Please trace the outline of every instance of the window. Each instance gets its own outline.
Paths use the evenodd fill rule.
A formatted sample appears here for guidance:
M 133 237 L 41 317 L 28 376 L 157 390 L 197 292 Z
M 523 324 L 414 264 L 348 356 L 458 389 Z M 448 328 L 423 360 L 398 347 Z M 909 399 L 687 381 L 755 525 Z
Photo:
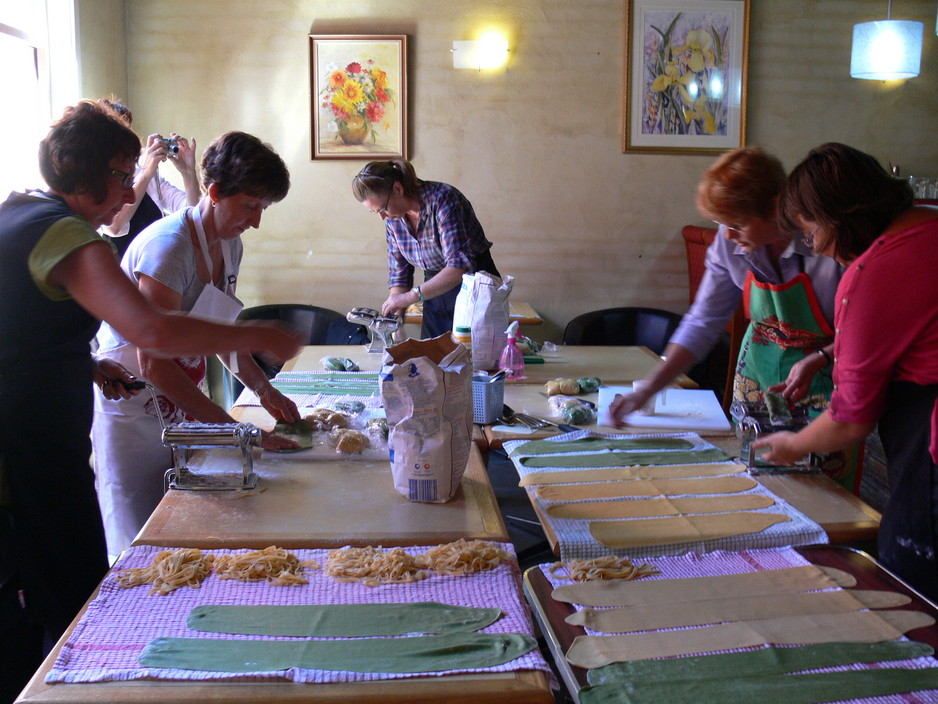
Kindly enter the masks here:
M 77 66 L 75 44 L 73 0 L 41 0 L 37 2 L 4 2 L 0 3 L 0 79 L 0 94 L 10 109 L 0 111 L 0 147 L 4 156 L 0 161 L 0 201 L 11 191 L 42 186 L 37 160 L 38 144 L 47 132 L 54 115 L 60 114 L 64 107 L 77 99 Z

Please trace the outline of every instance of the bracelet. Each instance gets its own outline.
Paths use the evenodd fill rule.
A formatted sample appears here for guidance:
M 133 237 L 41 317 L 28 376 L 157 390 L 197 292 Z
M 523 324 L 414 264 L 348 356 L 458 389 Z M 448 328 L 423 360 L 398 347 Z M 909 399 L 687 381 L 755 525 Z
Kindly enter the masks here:
M 830 354 L 825 350 L 825 349 L 821 348 L 816 351 L 820 355 L 826 360 L 828 366 L 833 366 L 833 360 Z
M 425 303 L 426 299 L 423 294 L 421 290 L 419 285 L 412 288 L 411 291 L 417 294 L 420 303 Z

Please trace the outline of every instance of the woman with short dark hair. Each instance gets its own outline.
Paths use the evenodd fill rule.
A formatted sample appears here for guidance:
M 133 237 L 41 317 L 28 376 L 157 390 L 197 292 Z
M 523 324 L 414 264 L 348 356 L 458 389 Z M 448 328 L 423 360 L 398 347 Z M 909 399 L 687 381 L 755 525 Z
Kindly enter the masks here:
M 833 451 L 863 438 L 877 426 L 885 453 L 890 492 L 878 533 L 878 560 L 932 599 L 938 598 L 938 373 L 938 209 L 915 205 L 910 184 L 892 177 L 873 157 L 843 144 L 829 143 L 812 150 L 790 175 L 783 196 L 785 223 L 812 242 L 815 252 L 835 258 L 847 268 L 837 292 L 834 388 L 829 409 L 801 432 L 773 434 L 756 442 L 768 461 L 788 464 L 811 452 Z
M 0 496 L 0 683 L 5 688 L 25 685 L 10 669 L 17 664 L 34 673 L 43 653 L 31 651 L 26 638 L 7 636 L 18 622 L 42 634 L 49 649 L 68 626 L 109 568 L 91 466 L 92 380 L 120 395 L 131 395 L 125 386 L 135 377 L 109 360 L 93 360 L 89 345 L 102 319 L 131 341 L 154 354 L 172 355 L 218 353 L 230 350 L 267 352 L 279 359 L 287 359 L 299 349 L 295 337 L 272 326 L 227 326 L 165 312 L 150 305 L 121 271 L 111 246 L 96 232 L 133 198 L 133 173 L 140 146 L 138 138 L 112 110 L 89 100 L 67 108 L 40 145 L 40 166 L 49 189 L 11 194 L 0 207 L 0 448 L 3 485 Z
M 124 255 L 121 267 L 150 303 L 160 308 L 232 322 L 242 308 L 234 293 L 243 253 L 241 233 L 259 227 L 264 209 L 287 196 L 290 184 L 287 167 L 274 150 L 256 137 L 242 132 L 229 132 L 214 140 L 203 153 L 200 168 L 204 195 L 198 204 L 156 221 L 137 236 Z M 181 422 L 231 423 L 235 420 L 198 388 L 207 373 L 207 360 L 201 356 L 173 360 L 149 355 L 105 323 L 100 330 L 98 355 L 117 361 L 156 388 L 156 404 L 149 393 L 127 398 L 98 390 L 95 395 L 94 456 L 99 498 L 110 555 L 116 556 L 129 545 L 162 498 L 164 472 L 173 464 L 172 451 L 162 443 L 162 425 Z M 262 406 L 278 421 L 292 422 L 300 418 L 296 405 L 274 387 L 249 353 L 234 357 L 220 356 L 246 387 L 256 392 Z M 283 440 L 265 433 L 263 444 L 268 450 L 283 446 Z
M 414 303 L 423 303 L 423 337 L 434 337 L 452 330 L 456 298 L 460 288 L 463 274 L 483 271 L 499 276 L 490 252 L 491 247 L 469 201 L 459 190 L 447 184 L 418 179 L 412 164 L 402 157 L 390 160 L 370 162 L 353 178 L 353 194 L 369 211 L 378 215 L 385 223 L 388 248 L 389 296 L 382 306 L 382 315 L 399 316 Z M 424 269 L 424 282 L 415 286 L 414 267 Z

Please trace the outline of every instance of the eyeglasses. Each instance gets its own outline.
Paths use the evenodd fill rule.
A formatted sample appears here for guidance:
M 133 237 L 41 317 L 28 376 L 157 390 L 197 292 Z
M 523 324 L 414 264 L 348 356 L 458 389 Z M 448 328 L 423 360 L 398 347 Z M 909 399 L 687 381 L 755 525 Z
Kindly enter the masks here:
M 805 245 L 809 247 L 813 248 L 815 236 L 821 227 L 819 226 L 809 233 L 802 233 L 802 239 Z
M 383 207 L 375 211 L 370 211 L 381 216 L 386 216 L 389 203 L 390 199 L 393 194 L 393 187 L 389 192 L 385 203 Z
M 747 225 L 731 225 L 719 222 L 714 220 L 715 225 L 721 226 L 725 228 L 729 231 L 735 232 L 739 234 L 744 234 L 743 231 Z
M 121 186 L 126 189 L 132 188 L 134 184 L 134 174 L 130 174 L 111 168 L 109 171 L 109 175 L 113 175 L 118 176 L 121 180 Z

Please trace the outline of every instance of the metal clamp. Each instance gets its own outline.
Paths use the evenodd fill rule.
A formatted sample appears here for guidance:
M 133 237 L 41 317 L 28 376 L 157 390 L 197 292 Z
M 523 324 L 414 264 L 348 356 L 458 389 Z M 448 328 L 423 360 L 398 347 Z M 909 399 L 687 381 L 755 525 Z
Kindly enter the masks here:
M 380 312 L 369 308 L 358 307 L 351 310 L 346 317 L 349 322 L 360 324 L 368 327 L 371 339 L 367 351 L 371 353 L 382 353 L 385 348 L 394 344 L 393 334 L 399 330 L 404 322 L 398 317 L 382 316 Z

